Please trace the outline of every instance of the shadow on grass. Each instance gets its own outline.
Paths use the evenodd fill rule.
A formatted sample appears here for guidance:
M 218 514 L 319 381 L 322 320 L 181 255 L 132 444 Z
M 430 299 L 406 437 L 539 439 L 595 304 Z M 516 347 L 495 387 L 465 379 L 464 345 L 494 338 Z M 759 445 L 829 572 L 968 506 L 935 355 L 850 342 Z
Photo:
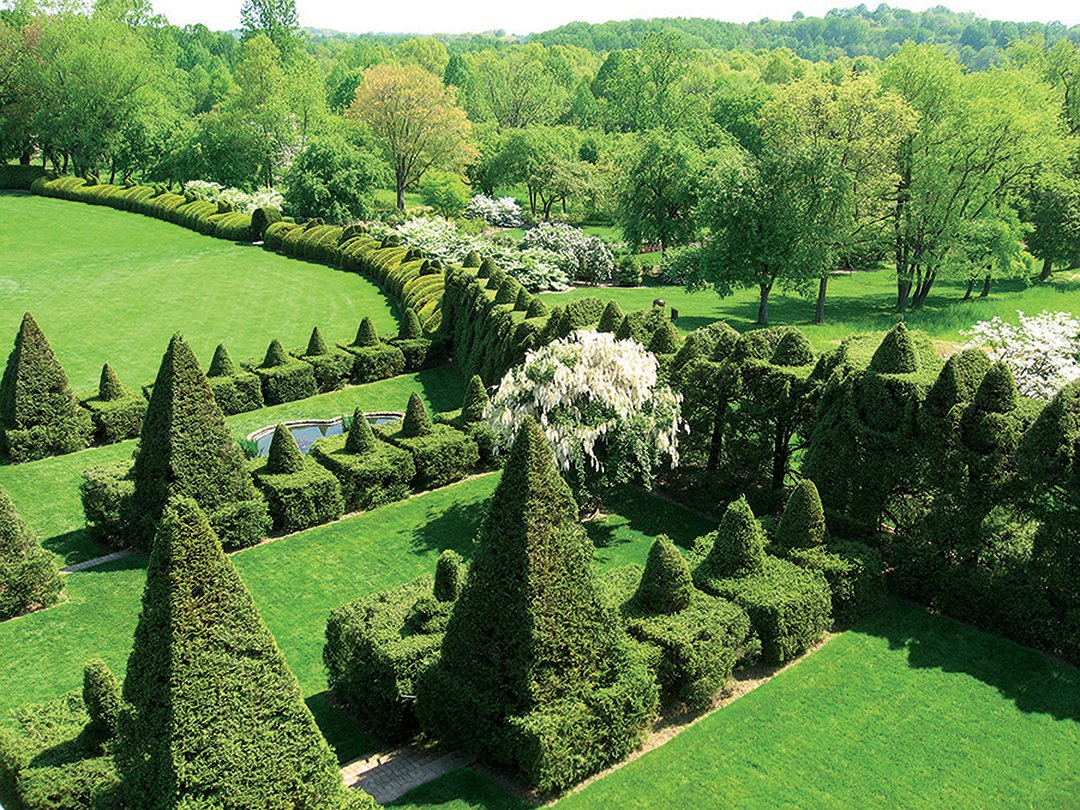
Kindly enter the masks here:
M 463 768 L 451 772 L 433 781 L 414 789 L 386 806 L 403 808 L 414 807 L 433 807 L 443 805 L 476 808 L 480 810 L 523 810 L 532 806 L 507 793 L 493 781 L 469 768 Z
M 415 553 L 421 555 L 451 549 L 460 554 L 467 560 L 471 558 L 474 540 L 486 513 L 488 500 L 460 503 L 455 503 L 422 521 L 413 530 L 411 543 Z
M 887 640 L 891 649 L 907 649 L 909 667 L 921 669 L 931 668 L 953 673 L 964 673 L 994 688 L 1023 712 L 1048 714 L 1056 719 L 1080 721 L 1080 670 L 1069 665 L 1005 639 L 992 635 L 950 618 L 934 614 L 913 603 L 897 602 L 861 622 L 851 631 Z
M 607 548 L 619 528 L 648 537 L 666 534 L 678 545 L 688 547 L 699 536 L 717 528 L 714 522 L 669 501 L 635 488 L 627 487 L 615 490 L 605 498 L 604 509 L 610 514 L 598 520 L 589 522 L 586 528 L 597 547 Z
M 42 545 L 45 549 L 61 557 L 64 565 L 70 565 L 88 560 L 111 553 L 114 549 L 101 545 L 87 535 L 84 529 L 79 529 L 57 535 L 43 540 Z
M 329 699 L 329 692 L 325 691 L 306 698 L 305 702 L 324 736 L 335 751 L 339 763 L 343 764 L 352 761 L 374 749 L 373 742 L 355 722 L 345 713 L 336 707 Z

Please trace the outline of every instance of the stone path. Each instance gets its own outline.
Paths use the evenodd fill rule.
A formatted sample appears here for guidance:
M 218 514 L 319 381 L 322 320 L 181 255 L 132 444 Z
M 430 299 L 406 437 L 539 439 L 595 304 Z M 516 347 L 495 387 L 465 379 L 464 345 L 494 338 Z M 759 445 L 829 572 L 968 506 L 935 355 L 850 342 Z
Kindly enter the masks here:
M 365 789 L 376 801 L 383 804 L 394 801 L 409 791 L 459 768 L 471 765 L 476 757 L 460 752 L 443 753 L 438 751 L 410 746 L 401 749 L 377 754 L 346 764 L 341 770 L 346 786 Z
M 130 549 L 125 549 L 102 556 L 67 566 L 61 569 L 63 573 L 70 573 L 87 569 L 109 562 L 129 556 L 133 553 Z

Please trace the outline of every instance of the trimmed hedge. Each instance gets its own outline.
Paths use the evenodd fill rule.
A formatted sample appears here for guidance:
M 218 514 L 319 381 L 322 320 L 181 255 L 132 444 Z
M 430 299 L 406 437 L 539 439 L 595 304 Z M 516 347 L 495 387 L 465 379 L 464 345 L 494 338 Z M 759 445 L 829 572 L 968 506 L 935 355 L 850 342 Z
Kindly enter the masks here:
M 99 543 L 120 547 L 128 542 L 124 529 L 125 510 L 134 493 L 134 482 L 131 477 L 133 463 L 129 458 L 89 468 L 83 471 L 80 487 L 80 495 L 86 522 L 86 533 Z
M 94 426 L 94 438 L 103 445 L 138 437 L 147 407 L 147 400 L 140 392 L 133 392 L 121 385 L 112 368 L 106 363 L 103 367 L 97 395 L 83 400 L 82 404 L 89 410 Z
M 262 393 L 262 384 L 258 375 L 244 370 L 236 366 L 231 359 L 224 344 L 217 345 L 208 373 L 208 381 L 217 403 L 225 415 L 232 415 L 262 408 L 265 404 Z
M 0 620 L 5 620 L 38 607 L 47 607 L 57 601 L 62 585 L 62 579 L 52 555 L 41 547 L 37 538 L 25 524 L 5 490 L 0 486 Z
M 302 360 L 312 366 L 317 386 L 320 393 L 341 389 L 349 379 L 354 358 L 348 353 L 337 348 L 331 348 L 324 339 L 319 329 L 314 327 L 306 349 L 296 355 Z
M 433 424 L 422 402 L 415 393 L 410 399 L 404 421 L 395 428 L 381 428 L 380 432 L 389 443 L 411 453 L 415 467 L 414 488 L 418 490 L 434 489 L 462 479 L 474 470 L 479 460 L 479 452 L 476 441 L 464 433 L 446 424 Z
M 789 551 L 786 556 L 799 567 L 823 574 L 828 584 L 831 595 L 832 615 L 835 625 L 842 627 L 850 626 L 868 614 L 879 605 L 885 594 L 884 565 L 881 553 L 865 544 L 849 540 L 833 540 L 825 545 L 809 548 L 796 548 Z
M 286 354 L 279 341 L 273 339 L 261 364 L 250 369 L 260 378 L 263 398 L 265 405 L 275 405 L 315 396 L 319 392 L 316 382 L 314 367 L 309 363 Z
M 269 456 L 255 460 L 251 466 L 256 485 L 266 498 L 274 529 L 284 532 L 293 532 L 339 519 L 344 511 L 341 487 L 336 477 L 313 460 L 302 455 L 291 433 L 282 425 L 278 425 L 273 436 Z M 289 456 L 287 461 L 282 460 L 283 455 Z M 280 445 L 289 445 L 284 451 Z
M 349 511 L 367 510 L 408 497 L 416 472 L 412 453 L 375 438 L 362 412 L 358 410 L 354 416 L 353 423 L 348 434 L 317 439 L 310 452 L 311 458 L 331 472 L 340 483 L 345 509 Z M 356 449 L 353 434 L 366 432 L 371 438 L 370 443 Z

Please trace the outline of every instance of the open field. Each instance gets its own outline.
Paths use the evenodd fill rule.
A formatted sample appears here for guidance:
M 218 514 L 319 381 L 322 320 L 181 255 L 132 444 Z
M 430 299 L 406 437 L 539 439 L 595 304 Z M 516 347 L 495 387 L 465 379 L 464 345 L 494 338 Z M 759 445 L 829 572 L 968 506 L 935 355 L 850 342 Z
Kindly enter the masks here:
M 111 363 L 125 383 L 136 387 L 153 377 L 171 334 L 181 330 L 202 362 L 208 364 L 217 343 L 224 341 L 236 361 L 249 356 L 261 357 L 271 339 L 279 338 L 287 348 L 305 346 L 312 327 L 318 325 L 328 340 L 351 339 L 362 316 L 371 316 L 381 333 L 398 328 L 390 301 L 374 283 L 358 275 L 205 236 L 170 223 L 114 209 L 23 194 L 0 193 L 0 340 L 5 356 L 25 310 L 32 310 L 76 389 L 95 387 L 103 362 Z

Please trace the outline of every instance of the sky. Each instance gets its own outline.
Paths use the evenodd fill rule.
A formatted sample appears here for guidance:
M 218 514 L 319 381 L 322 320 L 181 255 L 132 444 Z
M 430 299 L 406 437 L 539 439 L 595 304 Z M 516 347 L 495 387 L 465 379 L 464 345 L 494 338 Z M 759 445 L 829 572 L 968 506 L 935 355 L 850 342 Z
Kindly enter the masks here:
M 858 0 L 745 0 L 739 3 L 695 0 L 543 0 L 539 2 L 514 2 L 487 0 L 410 0 L 406 2 L 366 2 L 360 0 L 296 0 L 301 26 L 357 33 L 375 32 L 424 34 L 477 32 L 501 29 L 509 33 L 524 34 L 542 31 L 573 21 L 599 22 L 652 17 L 707 17 L 741 23 L 766 18 L 787 20 L 798 10 L 809 16 L 820 16 L 832 8 L 858 5 Z M 1069 25 L 1080 24 L 1080 3 L 1076 0 L 1027 0 L 1021 4 L 1011 0 L 933 0 L 926 2 L 895 0 L 888 5 L 919 10 L 942 4 L 956 11 L 971 11 L 987 18 L 1020 21 L 1059 21 Z M 241 0 L 155 0 L 153 6 L 177 25 L 200 22 L 215 30 L 238 28 Z M 877 0 L 867 0 L 866 6 L 874 8 Z

